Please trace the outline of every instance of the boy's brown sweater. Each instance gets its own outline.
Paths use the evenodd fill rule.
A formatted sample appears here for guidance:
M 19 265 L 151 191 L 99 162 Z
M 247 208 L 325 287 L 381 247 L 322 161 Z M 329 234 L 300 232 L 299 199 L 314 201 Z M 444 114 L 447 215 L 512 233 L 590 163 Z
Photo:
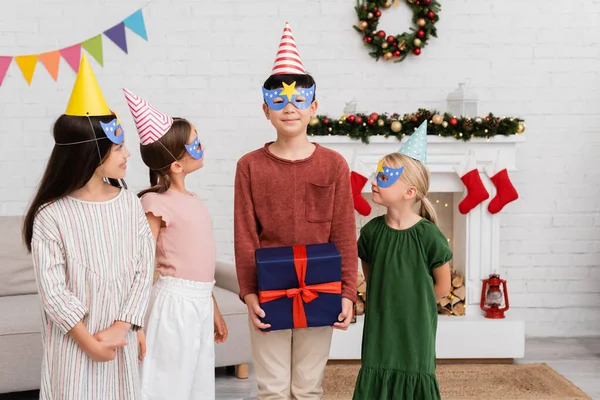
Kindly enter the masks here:
M 264 147 L 247 154 L 238 161 L 235 180 L 234 228 L 235 259 L 241 299 L 248 294 L 257 293 L 257 277 L 255 261 L 255 249 L 260 248 L 313 244 L 333 242 L 342 254 L 342 296 L 355 302 L 357 295 L 358 260 L 356 238 L 356 226 L 350 184 L 350 172 L 347 162 L 339 153 L 316 144 L 316 148 L 312 155 L 306 159 L 293 161 L 279 158 L 269 151 L 267 142 Z

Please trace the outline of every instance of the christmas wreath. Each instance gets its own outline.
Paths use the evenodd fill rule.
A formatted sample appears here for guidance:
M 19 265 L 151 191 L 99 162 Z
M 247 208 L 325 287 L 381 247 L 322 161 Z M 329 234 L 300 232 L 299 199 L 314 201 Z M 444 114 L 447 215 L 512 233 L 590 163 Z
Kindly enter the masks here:
M 381 9 L 386 9 L 392 6 L 392 0 L 357 0 L 356 11 L 360 22 L 353 27 L 363 35 L 364 44 L 371 48 L 370 55 L 377 60 L 382 56 L 386 61 L 395 58 L 394 62 L 401 62 L 411 53 L 418 56 L 431 36 L 438 37 L 435 24 L 439 19 L 438 14 L 442 8 L 436 0 L 405 0 L 413 13 L 412 20 L 417 29 L 411 27 L 411 32 L 405 32 L 396 36 L 388 35 L 382 30 L 376 30 L 382 13 Z M 393 1 L 398 7 L 398 0 Z
M 386 113 L 381 114 L 373 113 L 369 115 L 360 113 L 349 115 L 343 115 L 338 119 L 333 119 L 323 115 L 319 115 L 311 119 L 306 133 L 313 136 L 347 136 L 356 140 L 360 139 L 364 143 L 369 143 L 369 136 L 397 137 L 399 141 L 406 135 L 411 135 L 420 125 L 424 120 L 428 120 L 427 134 L 445 137 L 452 137 L 458 140 L 468 141 L 472 138 L 488 138 L 498 135 L 506 136 L 523 133 L 525 126 L 522 119 L 511 117 L 498 118 L 491 113 L 484 117 L 469 118 L 465 117 L 457 118 L 447 113 L 441 114 L 434 110 L 420 109 L 415 113 L 401 115 L 397 113 L 390 114 Z

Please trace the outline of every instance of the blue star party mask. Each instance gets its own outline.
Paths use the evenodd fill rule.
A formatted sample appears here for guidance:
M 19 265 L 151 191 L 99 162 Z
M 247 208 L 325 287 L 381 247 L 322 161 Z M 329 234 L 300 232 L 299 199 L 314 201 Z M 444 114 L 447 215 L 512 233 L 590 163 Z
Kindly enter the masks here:
M 189 145 L 185 145 L 186 150 L 191 157 L 195 159 L 201 159 L 203 156 L 203 152 L 201 144 L 200 144 L 198 136 L 196 136 L 195 140 L 190 144 Z
M 268 90 L 263 87 L 262 90 L 265 101 L 272 110 L 278 111 L 283 109 L 290 101 L 296 107 L 301 110 L 309 108 L 314 98 L 315 84 L 309 88 L 295 88 L 297 82 L 287 85 L 284 81 L 282 90 L 281 88 Z
M 108 123 L 104 123 L 100 121 L 101 126 L 105 134 L 111 142 L 119 146 L 124 140 L 124 131 L 121 125 L 118 115 L 115 119 Z
M 381 160 L 378 165 L 376 178 L 378 186 L 382 188 L 387 188 L 394 184 L 401 176 L 404 169 L 404 165 L 400 168 L 394 169 L 396 168 L 391 168 L 383 165 L 383 160 Z

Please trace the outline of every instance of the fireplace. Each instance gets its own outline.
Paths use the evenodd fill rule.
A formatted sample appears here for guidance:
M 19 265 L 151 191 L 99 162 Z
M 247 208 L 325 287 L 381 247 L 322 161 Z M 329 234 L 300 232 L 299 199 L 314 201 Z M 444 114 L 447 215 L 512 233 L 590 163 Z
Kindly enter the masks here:
M 499 272 L 499 221 L 503 212 L 493 215 L 488 212 L 487 205 L 496 193 L 484 170 L 498 160 L 502 160 L 509 172 L 516 171 L 515 157 L 517 145 L 525 140 L 522 136 L 496 137 L 488 139 L 473 139 L 466 142 L 455 139 L 429 136 L 428 141 L 428 164 L 431 174 L 431 181 L 429 195 L 438 213 L 440 228 L 448 239 L 454 254 L 451 266 L 463 277 L 466 290 L 466 311 L 464 316 L 439 315 L 437 338 L 437 356 L 441 359 L 511 359 L 524 357 L 524 322 L 511 317 L 510 310 L 504 320 L 487 320 L 479 308 L 482 280 L 494 272 Z M 372 171 L 369 179 L 373 179 L 379 159 L 384 155 L 398 150 L 400 145 L 396 138 L 373 137 L 368 145 L 347 137 L 333 136 L 315 137 L 310 139 L 336 151 L 345 157 L 351 169 L 361 171 Z M 458 205 L 464 196 L 465 188 L 455 170 L 468 153 L 474 154 L 483 181 L 490 195 L 489 199 L 464 216 L 458 210 Z M 363 316 L 359 316 L 346 332 L 335 331 L 330 354 L 330 359 L 360 359 Z M 374 217 L 383 213 L 385 209 L 372 204 L 372 212 L 367 218 L 357 214 L 357 229 Z M 363 196 L 370 202 L 370 183 L 363 188 Z M 507 285 L 510 292 L 510 281 Z

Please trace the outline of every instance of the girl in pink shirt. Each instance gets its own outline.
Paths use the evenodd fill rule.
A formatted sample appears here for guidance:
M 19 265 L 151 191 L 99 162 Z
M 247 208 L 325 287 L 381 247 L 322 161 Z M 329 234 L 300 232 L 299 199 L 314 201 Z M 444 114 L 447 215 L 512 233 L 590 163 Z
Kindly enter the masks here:
M 156 240 L 156 270 L 160 274 L 154 286 L 152 297 L 146 317 L 148 321 L 146 332 L 147 352 L 140 371 L 143 400 L 202 400 L 215 399 L 214 355 L 214 342 L 224 342 L 227 336 L 227 329 L 213 295 L 216 254 L 210 215 L 207 208 L 196 194 L 188 192 L 185 187 L 185 179 L 187 175 L 203 167 L 203 149 L 198 139 L 197 131 L 191 123 L 181 118 L 170 118 L 125 88 L 125 95 L 136 124 L 141 143 L 140 150 L 143 161 L 150 168 L 150 182 L 152 186 L 139 194 L 152 232 Z

